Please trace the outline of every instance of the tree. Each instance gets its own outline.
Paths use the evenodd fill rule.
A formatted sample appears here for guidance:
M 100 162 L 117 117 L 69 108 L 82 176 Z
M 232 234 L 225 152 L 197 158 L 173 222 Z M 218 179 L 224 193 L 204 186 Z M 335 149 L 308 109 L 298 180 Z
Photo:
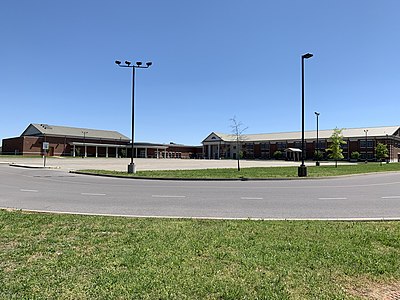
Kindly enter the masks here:
M 380 165 L 382 165 L 382 159 L 388 157 L 388 152 L 387 145 L 383 144 L 379 142 L 376 147 L 375 149 L 376 153 L 376 157 L 379 161 L 380 159 Z
M 323 152 L 320 150 L 315 150 L 314 153 L 314 159 L 317 161 L 319 161 L 323 159 Z
M 240 157 L 242 152 L 241 149 L 241 145 L 244 140 L 243 132 L 249 127 L 247 127 L 243 128 L 243 126 L 242 122 L 238 121 L 235 116 L 229 120 L 232 122 L 231 129 L 233 130 L 231 131 L 236 143 L 236 147 L 237 151 L 236 150 L 237 166 L 239 172 L 240 170 Z
M 361 154 L 357 151 L 353 151 L 351 154 L 351 159 L 358 160 L 359 160 L 359 159 L 361 156 Z
M 327 152 L 329 152 L 328 157 L 335 160 L 335 165 L 337 168 L 337 161 L 344 158 L 343 153 L 342 155 L 343 150 L 340 145 L 347 143 L 343 141 L 342 129 L 335 128 L 333 133 L 331 137 L 330 138 L 331 143 L 329 148 L 326 149 Z
M 278 150 L 273 153 L 273 157 L 278 160 L 279 158 L 280 160 L 283 156 L 283 153 L 280 151 Z

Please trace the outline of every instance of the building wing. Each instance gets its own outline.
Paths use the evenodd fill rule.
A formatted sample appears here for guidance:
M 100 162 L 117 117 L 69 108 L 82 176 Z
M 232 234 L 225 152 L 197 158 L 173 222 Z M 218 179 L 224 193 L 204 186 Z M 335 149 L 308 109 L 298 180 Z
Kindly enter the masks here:
M 130 141 L 130 139 L 124 135 L 116 131 L 102 130 L 83 128 L 69 127 L 63 126 L 59 126 L 44 124 L 30 124 L 27 128 L 20 136 L 49 136 L 66 137 L 70 137 L 79 138 L 85 136 L 86 139 L 116 140 L 125 141 L 123 142 Z

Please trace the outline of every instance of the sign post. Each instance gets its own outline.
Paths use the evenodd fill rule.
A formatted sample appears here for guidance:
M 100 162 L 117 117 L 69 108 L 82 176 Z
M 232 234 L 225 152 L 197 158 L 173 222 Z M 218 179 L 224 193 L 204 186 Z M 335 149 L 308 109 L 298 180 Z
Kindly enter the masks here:
M 46 166 L 46 160 L 47 152 L 49 148 L 49 142 L 43 142 L 42 149 L 44 150 L 44 154 L 43 156 L 44 161 L 43 163 L 45 168 Z

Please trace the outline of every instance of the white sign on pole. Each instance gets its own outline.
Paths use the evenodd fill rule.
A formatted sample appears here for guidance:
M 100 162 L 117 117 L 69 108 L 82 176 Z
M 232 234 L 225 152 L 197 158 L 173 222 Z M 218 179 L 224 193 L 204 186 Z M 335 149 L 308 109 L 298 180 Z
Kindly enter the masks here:
M 49 142 L 43 142 L 42 149 L 45 150 L 49 150 Z

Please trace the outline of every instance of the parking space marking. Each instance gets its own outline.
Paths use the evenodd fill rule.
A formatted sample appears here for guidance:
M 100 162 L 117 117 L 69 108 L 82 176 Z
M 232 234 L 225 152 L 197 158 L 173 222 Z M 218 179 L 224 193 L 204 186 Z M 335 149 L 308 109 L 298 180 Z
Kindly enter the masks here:
M 81 195 L 88 196 L 106 196 L 106 194 L 102 193 L 81 193 Z
M 152 195 L 153 198 L 186 198 L 186 196 L 182 195 Z

